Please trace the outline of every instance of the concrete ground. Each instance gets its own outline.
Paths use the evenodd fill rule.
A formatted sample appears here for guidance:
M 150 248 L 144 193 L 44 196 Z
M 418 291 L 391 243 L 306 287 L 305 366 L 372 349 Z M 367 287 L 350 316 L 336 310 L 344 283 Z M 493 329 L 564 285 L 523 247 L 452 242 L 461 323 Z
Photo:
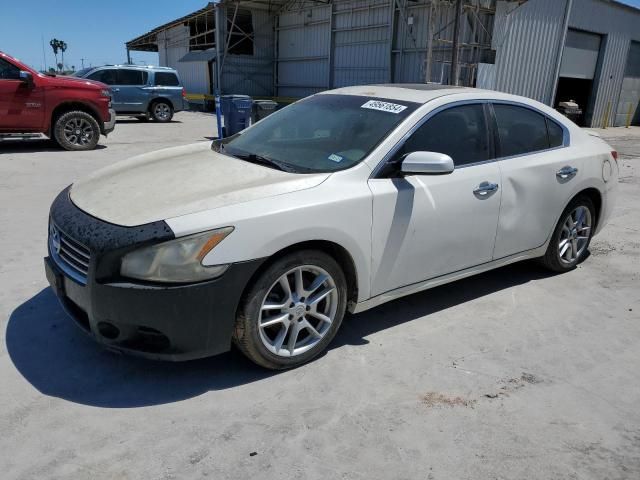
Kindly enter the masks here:
M 140 152 L 203 140 L 214 133 L 213 117 L 183 112 L 169 125 L 121 122 L 100 149 L 86 153 L 66 153 L 43 143 L 0 145 L 0 478 L 5 479 L 272 479 L 639 479 L 640 467 L 640 128 L 600 131 L 621 152 L 620 198 L 610 225 L 592 242 L 591 257 L 574 272 L 553 276 L 530 263 L 514 265 L 390 303 L 359 315 L 348 317 L 327 355 L 294 371 L 271 373 L 253 366 L 236 352 L 182 364 L 150 362 L 107 353 L 86 337 L 66 318 L 46 284 L 41 260 L 46 251 L 47 211 L 54 196 L 65 186 L 96 169 Z

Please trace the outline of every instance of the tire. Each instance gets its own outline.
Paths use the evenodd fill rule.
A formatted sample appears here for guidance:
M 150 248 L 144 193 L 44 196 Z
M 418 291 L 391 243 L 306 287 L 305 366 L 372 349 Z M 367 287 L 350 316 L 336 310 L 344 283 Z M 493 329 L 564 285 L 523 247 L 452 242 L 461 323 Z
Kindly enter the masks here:
M 83 111 L 71 111 L 63 114 L 56 119 L 53 128 L 53 136 L 57 144 L 64 149 L 70 151 L 83 151 L 95 149 L 101 133 L 99 124 L 93 116 Z
M 170 122 L 172 118 L 174 113 L 172 105 L 165 101 L 162 100 L 153 102 L 150 108 L 150 114 L 154 121 L 162 123 Z
M 566 272 L 573 269 L 586 258 L 589 246 L 595 226 L 596 218 L 596 210 L 592 201 L 587 195 L 579 195 L 570 202 L 561 215 L 544 256 L 540 259 L 543 266 L 555 272 Z
M 258 365 L 270 369 L 284 369 L 296 367 L 309 361 L 324 351 L 335 335 L 341 324 L 347 306 L 347 289 L 345 276 L 339 265 L 331 256 L 317 250 L 304 250 L 291 253 L 275 261 L 265 269 L 245 294 L 238 311 L 233 337 L 233 341 L 246 356 Z M 303 289 L 296 288 L 300 271 Z M 283 277 L 289 287 L 289 293 L 285 290 Z M 317 286 L 311 290 L 314 280 Z

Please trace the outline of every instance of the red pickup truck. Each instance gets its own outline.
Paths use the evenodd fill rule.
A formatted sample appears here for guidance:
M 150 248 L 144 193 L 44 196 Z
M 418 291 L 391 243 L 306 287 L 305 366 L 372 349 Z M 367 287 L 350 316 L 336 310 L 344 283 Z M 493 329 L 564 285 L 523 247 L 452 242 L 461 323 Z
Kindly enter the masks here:
M 41 74 L 14 58 L 0 51 L 0 140 L 8 138 L 27 138 L 43 134 L 53 139 L 65 150 L 89 150 L 95 148 L 101 134 L 106 135 L 115 129 L 116 112 L 111 108 L 111 93 L 108 86 L 99 82 L 79 78 Z

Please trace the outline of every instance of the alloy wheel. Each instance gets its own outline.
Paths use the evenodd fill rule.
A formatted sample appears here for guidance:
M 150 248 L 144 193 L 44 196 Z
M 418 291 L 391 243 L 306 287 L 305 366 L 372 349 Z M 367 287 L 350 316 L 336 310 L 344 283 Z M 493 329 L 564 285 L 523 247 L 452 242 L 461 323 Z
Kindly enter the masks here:
M 563 223 L 558 242 L 558 253 L 560 261 L 565 264 L 572 264 L 583 254 L 588 244 L 591 232 L 592 224 L 592 217 L 589 208 L 582 206 L 578 206 L 569 214 Z
M 90 123 L 85 118 L 75 117 L 77 118 L 72 118 L 65 124 L 63 129 L 65 138 L 68 142 L 75 145 L 84 146 L 88 144 L 93 140 L 94 132 Z
M 155 105 L 154 110 L 154 114 L 155 118 L 162 120 L 166 120 L 170 117 L 171 111 L 170 107 L 167 104 L 163 103 L 159 103 Z
M 335 319 L 338 306 L 338 293 L 335 282 L 329 273 L 320 267 L 312 265 L 303 265 L 289 270 L 274 282 L 262 302 L 258 321 L 259 334 L 263 344 L 269 351 L 278 356 L 291 357 L 299 355 L 311 349 L 325 337 Z

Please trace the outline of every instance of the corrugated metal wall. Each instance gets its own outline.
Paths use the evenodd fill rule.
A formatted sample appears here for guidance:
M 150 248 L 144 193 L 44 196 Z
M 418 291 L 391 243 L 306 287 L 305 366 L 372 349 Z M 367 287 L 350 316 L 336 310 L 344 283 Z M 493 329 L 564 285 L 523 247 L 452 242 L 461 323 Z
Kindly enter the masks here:
M 253 34 L 254 50 L 253 55 L 228 55 L 224 62 L 222 76 L 223 94 L 244 94 L 254 96 L 274 96 L 274 84 L 273 80 L 274 66 L 274 16 L 263 10 L 253 9 L 251 13 L 253 28 Z M 226 6 L 228 17 L 233 18 L 234 5 Z
M 181 25 L 163 31 L 158 33 L 158 41 L 159 62 L 161 66 L 167 66 L 176 69 L 187 92 L 192 93 L 208 93 L 209 85 L 209 76 L 206 62 L 178 62 L 182 57 L 188 53 L 189 49 L 189 28 Z
M 496 9 L 493 43 L 496 55 L 495 89 L 501 91 L 526 96 L 545 103 L 550 103 L 555 81 L 555 70 L 563 38 L 563 22 L 567 0 L 531 0 L 519 6 L 505 2 L 498 2 Z
M 278 96 L 303 97 L 329 88 L 330 82 L 331 20 L 332 5 L 323 5 L 283 12 L 277 18 L 277 66 L 276 87 Z
M 277 82 L 279 95 L 297 97 L 311 94 L 324 89 L 350 85 L 390 82 L 403 83 L 424 82 L 429 31 L 430 0 L 334 0 L 332 4 L 320 6 L 308 3 L 278 15 Z M 451 39 L 453 32 L 454 2 L 438 2 L 433 15 L 433 22 L 435 26 L 432 63 L 432 81 L 448 82 L 452 46 L 437 39 Z M 461 44 L 460 59 L 461 64 L 471 63 L 477 52 L 478 44 L 488 45 L 493 27 L 492 16 L 482 11 L 466 7 L 460 33 Z M 460 75 L 463 84 L 474 84 L 476 66 L 462 65 Z M 481 27 L 475 21 L 476 17 L 480 19 Z
M 355 0 L 357 1 L 335 3 L 333 15 L 333 50 L 332 54 L 333 76 L 331 83 L 332 87 L 389 82 L 391 77 L 389 44 L 391 37 L 391 21 L 392 9 L 389 0 Z
M 493 44 L 496 51 L 496 90 L 523 95 L 550 104 L 557 79 L 555 70 L 558 58 L 562 53 L 563 29 L 566 0 L 531 0 L 518 7 L 501 2 L 497 5 Z M 574 0 L 567 27 L 603 35 L 593 93 L 593 101 L 589 108 L 588 122 L 590 126 L 602 126 L 609 110 L 609 126 L 613 123 L 621 89 L 625 66 L 630 40 L 640 40 L 640 13 L 630 8 L 598 0 Z
M 596 127 L 601 127 L 608 116 L 608 127 L 615 123 L 615 114 L 621 91 L 628 52 L 631 40 L 640 40 L 640 13 L 627 7 L 595 0 L 574 0 L 574 5 L 571 12 L 569 26 L 575 28 L 604 35 L 604 43 L 601 48 L 599 70 L 596 74 L 595 85 L 596 91 L 590 125 Z
M 630 46 L 620 96 L 618 102 L 615 122 L 614 126 L 622 126 L 630 123 L 635 125 L 640 124 L 640 42 L 632 42 Z

